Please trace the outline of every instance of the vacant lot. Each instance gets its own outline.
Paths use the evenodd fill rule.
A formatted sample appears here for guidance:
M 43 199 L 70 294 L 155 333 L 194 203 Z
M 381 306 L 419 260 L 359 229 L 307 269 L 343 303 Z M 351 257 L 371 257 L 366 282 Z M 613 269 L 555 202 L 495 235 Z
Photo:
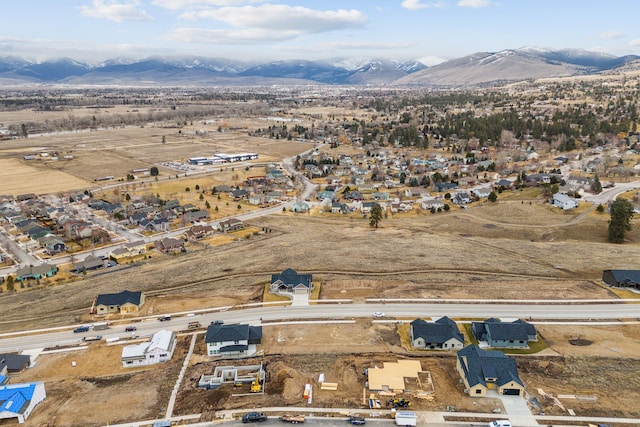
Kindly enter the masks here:
M 93 184 L 85 180 L 64 172 L 41 166 L 37 168 L 37 165 L 20 160 L 16 159 L 4 159 L 0 158 L 0 182 L 2 183 L 0 193 L 15 195 L 30 193 L 42 194 L 45 193 L 54 193 L 85 188 Z
M 16 381 L 44 381 L 48 398 L 32 413 L 26 425 L 37 426 L 99 426 L 130 421 L 133 413 L 135 419 L 142 419 L 162 417 L 176 378 L 188 349 L 188 338 L 180 338 L 172 360 L 167 363 L 144 368 L 123 368 L 120 361 L 122 345 L 91 344 L 87 350 L 38 356 L 36 366 L 19 375 Z M 76 361 L 76 366 L 72 367 L 72 361 Z

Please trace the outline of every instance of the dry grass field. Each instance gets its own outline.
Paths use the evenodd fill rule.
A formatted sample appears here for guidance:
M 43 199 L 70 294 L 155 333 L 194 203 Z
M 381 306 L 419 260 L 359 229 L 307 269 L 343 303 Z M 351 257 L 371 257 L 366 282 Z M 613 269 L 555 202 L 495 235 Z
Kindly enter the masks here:
M 0 177 L 1 187 L 0 194 L 7 194 L 16 195 L 30 193 L 35 193 L 39 194 L 60 192 L 75 189 L 85 188 L 93 184 L 81 178 L 51 168 L 43 167 L 35 167 L 23 161 L 15 159 L 4 159 L 0 158 Z

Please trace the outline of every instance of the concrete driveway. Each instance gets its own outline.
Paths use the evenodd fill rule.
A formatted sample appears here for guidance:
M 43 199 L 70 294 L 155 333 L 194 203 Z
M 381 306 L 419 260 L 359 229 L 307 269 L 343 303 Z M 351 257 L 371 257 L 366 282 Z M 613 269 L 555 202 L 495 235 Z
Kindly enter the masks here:
M 539 425 L 531 413 L 526 401 L 523 397 L 518 396 L 496 395 L 496 397 L 500 399 L 504 407 L 509 419 L 514 427 L 531 427 Z

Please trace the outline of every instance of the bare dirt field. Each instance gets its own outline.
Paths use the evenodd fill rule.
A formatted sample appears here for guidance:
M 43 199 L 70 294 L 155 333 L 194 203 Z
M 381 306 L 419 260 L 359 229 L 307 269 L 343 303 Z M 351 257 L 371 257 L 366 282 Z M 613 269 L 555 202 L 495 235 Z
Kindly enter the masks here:
M 188 350 L 188 337 L 181 337 L 172 360 L 164 364 L 141 368 L 123 368 L 120 360 L 122 345 L 91 344 L 87 350 L 44 355 L 39 356 L 34 367 L 20 374 L 17 381 L 44 381 L 48 397 L 27 420 L 26 426 L 76 426 L 80 427 L 97 426 L 129 421 L 134 413 L 136 419 L 157 418 L 163 416 L 169 396 Z M 72 361 L 76 361 L 76 366 L 72 367 Z

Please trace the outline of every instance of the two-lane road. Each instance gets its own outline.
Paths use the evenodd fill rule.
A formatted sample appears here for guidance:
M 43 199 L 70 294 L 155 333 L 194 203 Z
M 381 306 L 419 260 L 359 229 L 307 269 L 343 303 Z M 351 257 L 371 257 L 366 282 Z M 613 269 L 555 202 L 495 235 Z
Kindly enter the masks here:
M 431 303 L 383 304 L 322 304 L 298 307 L 288 306 L 249 308 L 216 312 L 199 315 L 174 317 L 171 321 L 161 322 L 154 318 L 130 324 L 137 326 L 137 336 L 150 335 L 159 329 L 186 330 L 188 323 L 197 320 L 204 326 L 215 320 L 223 320 L 226 324 L 231 322 L 258 324 L 262 321 L 289 321 L 299 319 L 331 319 L 336 320 L 372 317 L 374 312 L 385 312 L 384 320 L 401 319 L 412 319 L 418 317 L 439 317 L 443 316 L 469 318 L 499 317 L 504 318 L 522 318 L 536 320 L 576 320 L 635 319 L 640 318 L 640 304 L 612 302 L 607 303 L 593 304 L 534 304 L 518 303 L 510 304 L 468 303 L 435 304 Z M 117 337 L 125 338 L 131 335 L 124 331 L 125 324 L 112 327 L 106 330 L 83 333 L 73 333 L 71 328 L 24 335 L 14 334 L 0 334 L 0 352 L 9 352 L 29 349 L 77 344 L 84 336 L 100 335 L 105 339 Z

